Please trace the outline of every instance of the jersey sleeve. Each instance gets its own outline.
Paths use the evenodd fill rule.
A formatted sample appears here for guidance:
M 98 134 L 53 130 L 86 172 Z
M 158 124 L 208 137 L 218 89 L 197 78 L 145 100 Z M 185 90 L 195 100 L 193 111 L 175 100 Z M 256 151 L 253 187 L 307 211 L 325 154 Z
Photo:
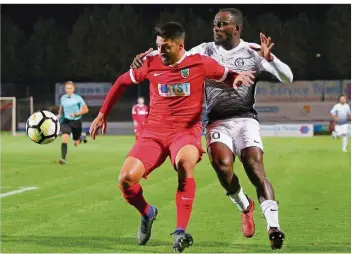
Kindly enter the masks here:
M 337 105 L 334 105 L 330 112 L 331 114 L 336 116 L 337 114 L 336 110 L 337 112 Z
M 208 43 L 203 43 L 199 45 L 194 47 L 188 51 L 189 53 L 194 54 L 206 55 L 206 52 L 208 47 Z
M 80 96 L 79 95 L 79 100 L 80 108 L 81 108 L 86 105 L 86 103 L 82 97 Z
M 269 62 L 264 58 L 258 54 L 259 53 L 255 50 L 251 49 L 255 57 L 257 72 L 266 71 L 270 73 L 276 77 L 280 82 L 292 82 L 293 80 L 293 74 L 289 66 L 284 63 L 278 59 L 275 55 L 271 53 L 273 60 Z M 260 49 L 261 45 L 254 43 L 248 43 L 248 46 Z
M 141 67 L 137 69 L 130 69 L 129 74 L 131 79 L 134 84 L 137 84 L 142 82 L 147 78 L 149 62 L 150 57 L 147 57 L 144 61 Z
M 228 76 L 229 70 L 225 67 L 221 65 L 215 60 L 210 57 L 206 56 L 201 56 L 205 72 L 206 79 L 207 78 L 217 81 L 215 82 L 223 82 L 226 78 Z
M 136 106 L 133 106 L 132 109 L 132 117 L 133 121 L 136 121 L 137 111 L 136 110 Z

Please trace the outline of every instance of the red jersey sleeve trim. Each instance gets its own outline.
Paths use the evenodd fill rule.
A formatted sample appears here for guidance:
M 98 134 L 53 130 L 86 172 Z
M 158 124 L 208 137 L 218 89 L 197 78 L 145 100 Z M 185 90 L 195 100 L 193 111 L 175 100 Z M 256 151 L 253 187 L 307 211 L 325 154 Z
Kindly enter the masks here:
M 135 78 L 133 73 L 133 69 L 130 69 L 129 74 L 131 79 L 134 84 L 138 84 L 138 83 Z
M 222 82 L 227 78 L 229 70 L 228 68 L 224 67 L 225 68 L 223 76 L 222 75 L 221 79 L 215 81 L 218 82 Z

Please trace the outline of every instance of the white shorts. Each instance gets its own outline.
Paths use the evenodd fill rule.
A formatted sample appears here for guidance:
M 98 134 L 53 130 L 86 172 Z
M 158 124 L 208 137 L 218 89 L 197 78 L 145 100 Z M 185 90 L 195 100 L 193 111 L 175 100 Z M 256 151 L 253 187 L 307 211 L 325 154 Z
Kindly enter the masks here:
M 229 147 L 234 154 L 241 158 L 241 154 L 242 150 L 248 147 L 257 147 L 264 151 L 262 141 L 260 135 L 260 127 L 259 122 L 251 118 L 230 118 L 232 119 L 219 120 L 214 122 L 207 127 L 206 137 L 207 143 L 207 148 L 211 144 L 215 142 L 220 142 L 224 144 Z
M 334 129 L 337 136 L 345 135 L 349 134 L 349 130 L 350 126 L 349 124 L 343 124 L 341 125 L 335 124 L 335 128 Z

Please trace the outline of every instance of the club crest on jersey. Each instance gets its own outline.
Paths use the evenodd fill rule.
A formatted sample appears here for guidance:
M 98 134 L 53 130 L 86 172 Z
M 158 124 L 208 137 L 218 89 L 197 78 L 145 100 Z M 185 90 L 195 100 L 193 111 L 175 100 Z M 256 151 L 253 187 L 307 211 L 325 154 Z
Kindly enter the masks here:
M 244 65 L 244 60 L 241 58 L 237 58 L 235 61 L 235 66 L 238 67 L 243 67 Z
M 189 69 L 188 68 L 186 69 L 182 69 L 180 72 L 182 77 L 185 78 L 189 77 Z

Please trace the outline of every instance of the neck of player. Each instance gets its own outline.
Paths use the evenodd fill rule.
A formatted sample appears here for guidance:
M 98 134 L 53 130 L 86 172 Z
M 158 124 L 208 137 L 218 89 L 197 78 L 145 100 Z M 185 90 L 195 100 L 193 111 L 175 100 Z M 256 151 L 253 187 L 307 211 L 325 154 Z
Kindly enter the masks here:
M 221 45 L 224 49 L 229 50 L 230 50 L 237 47 L 240 43 L 240 38 L 238 37 L 239 38 L 235 37 L 237 38 L 233 38 L 233 40 L 225 44 Z
M 175 62 L 176 63 L 171 64 L 174 65 L 178 64 L 178 63 L 182 58 L 185 54 L 185 50 L 184 49 L 180 51 L 178 56 Z

